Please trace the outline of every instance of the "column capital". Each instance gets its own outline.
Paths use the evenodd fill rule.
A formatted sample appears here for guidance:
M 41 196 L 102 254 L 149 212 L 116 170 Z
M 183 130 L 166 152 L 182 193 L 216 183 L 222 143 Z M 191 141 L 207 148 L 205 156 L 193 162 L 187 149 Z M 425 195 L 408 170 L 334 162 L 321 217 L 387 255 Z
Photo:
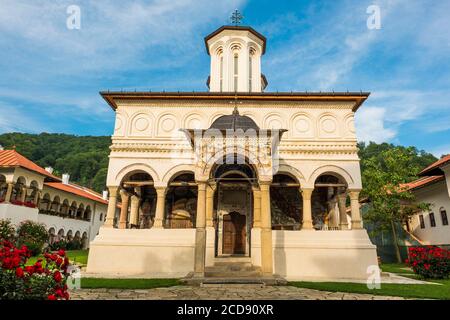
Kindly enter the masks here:
M 122 198 L 123 197 L 129 196 L 129 194 L 127 190 L 122 188 L 121 188 L 119 192 Z
M 270 189 L 270 184 L 271 186 L 272 181 L 262 180 L 264 181 L 258 181 L 260 189 L 260 191 L 266 191 Z
M 166 190 L 167 192 L 167 187 L 165 186 L 155 186 L 155 191 L 156 189 L 157 196 L 162 197 L 160 196 L 165 196 Z
M 139 201 L 140 197 L 134 194 L 130 196 L 131 200 L 132 201 Z
M 351 200 L 359 200 L 359 195 L 361 191 L 362 190 L 349 190 L 349 195 Z
M 117 194 L 117 192 L 119 188 L 119 186 L 107 186 L 108 189 L 110 194 L 109 196 L 116 196 Z
M 300 188 L 300 192 L 301 192 L 303 197 L 308 197 L 310 198 L 314 190 L 314 188 Z

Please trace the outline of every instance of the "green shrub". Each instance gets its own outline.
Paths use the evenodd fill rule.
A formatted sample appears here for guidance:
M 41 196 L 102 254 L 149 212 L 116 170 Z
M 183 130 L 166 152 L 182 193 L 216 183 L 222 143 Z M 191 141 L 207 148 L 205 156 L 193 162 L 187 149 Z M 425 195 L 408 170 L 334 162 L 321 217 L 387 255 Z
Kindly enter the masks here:
M 18 246 L 22 246 L 25 245 L 31 252 L 34 257 L 42 253 L 43 248 L 48 239 L 48 233 L 44 224 L 31 221 L 27 220 L 20 223 L 20 224 L 17 230 L 17 238 Z
M 66 246 L 66 249 L 69 250 L 81 250 L 82 248 L 82 244 L 80 240 L 76 239 L 73 240 L 68 242 Z
M 14 241 L 16 232 L 15 227 L 14 227 L 9 219 L 4 219 L 6 220 L 0 220 L 0 241 L 5 240 L 10 241 Z

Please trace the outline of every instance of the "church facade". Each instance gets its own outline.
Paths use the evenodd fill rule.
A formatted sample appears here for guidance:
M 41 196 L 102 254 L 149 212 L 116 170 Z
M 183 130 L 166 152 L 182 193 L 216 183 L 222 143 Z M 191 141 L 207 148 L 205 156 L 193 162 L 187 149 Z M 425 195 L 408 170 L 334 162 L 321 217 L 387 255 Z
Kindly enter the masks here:
M 220 266 L 244 265 L 253 277 L 271 277 L 275 274 L 289 280 L 314 279 L 366 279 L 368 266 L 377 265 L 376 251 L 362 225 L 358 198 L 362 186 L 353 115 L 367 98 L 369 93 L 355 93 L 263 92 L 268 83 L 261 71 L 261 61 L 266 49 L 266 38 L 250 27 L 223 26 L 205 38 L 206 49 L 212 60 L 207 92 L 100 92 L 116 115 L 108 171 L 109 208 L 105 224 L 90 246 L 87 274 L 151 277 L 213 277 Z M 231 276 L 238 277 L 247 275 L 242 268 L 229 268 Z M 120 216 L 115 218 L 115 207 L 121 202 Z

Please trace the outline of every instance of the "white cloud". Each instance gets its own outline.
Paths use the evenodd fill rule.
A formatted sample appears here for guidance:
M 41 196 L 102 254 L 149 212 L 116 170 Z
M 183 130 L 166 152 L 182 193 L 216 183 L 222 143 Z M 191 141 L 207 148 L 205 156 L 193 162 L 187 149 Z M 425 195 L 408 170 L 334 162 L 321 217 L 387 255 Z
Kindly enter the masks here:
M 32 116 L 23 113 L 18 110 L 17 106 L 13 106 L 6 103 L 0 102 L 0 134 L 10 132 L 25 132 L 38 133 L 43 131 L 42 129 L 43 125 L 34 120 Z M 48 132 L 50 130 L 45 130 Z
M 365 107 L 358 110 L 355 117 L 358 140 L 368 142 L 372 141 L 378 143 L 389 141 L 391 139 L 396 136 L 396 131 L 392 129 L 384 127 L 386 112 L 385 108 L 373 107 Z

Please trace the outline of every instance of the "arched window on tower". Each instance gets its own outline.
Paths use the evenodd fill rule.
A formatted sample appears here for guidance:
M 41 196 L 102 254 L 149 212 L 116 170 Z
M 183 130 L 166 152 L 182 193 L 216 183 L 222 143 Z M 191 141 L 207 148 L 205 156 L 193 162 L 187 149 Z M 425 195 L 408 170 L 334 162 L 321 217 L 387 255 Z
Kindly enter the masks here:
M 234 54 L 234 91 L 237 92 L 238 90 L 238 53 Z
M 252 92 L 252 83 L 253 65 L 252 67 L 253 61 L 253 50 L 250 50 L 249 53 L 249 58 L 248 62 L 249 68 L 249 92 Z
M 219 65 L 220 71 L 219 69 L 220 81 L 220 92 L 224 91 L 223 90 L 223 68 L 224 68 L 223 64 L 224 60 L 223 55 L 220 55 L 219 59 L 220 59 Z

